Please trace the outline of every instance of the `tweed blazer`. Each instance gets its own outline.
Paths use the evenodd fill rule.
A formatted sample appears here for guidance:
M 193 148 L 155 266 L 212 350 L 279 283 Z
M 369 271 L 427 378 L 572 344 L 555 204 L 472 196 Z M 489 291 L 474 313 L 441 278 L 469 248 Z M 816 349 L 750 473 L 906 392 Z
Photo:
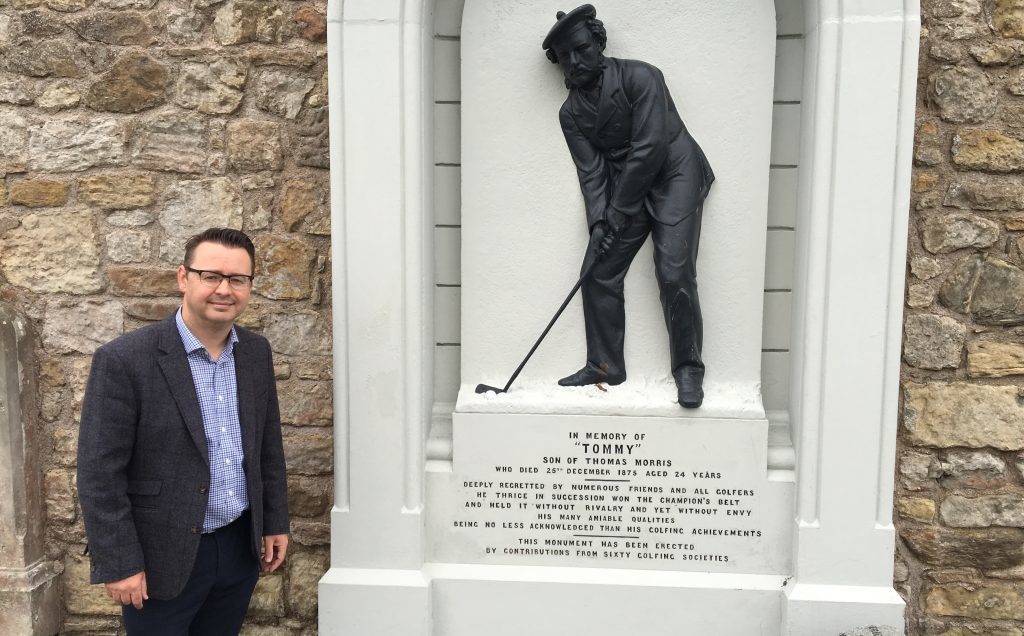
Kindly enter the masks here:
M 182 592 L 195 562 L 208 500 L 210 468 L 202 415 L 186 353 L 173 316 L 126 334 L 99 348 L 94 355 L 82 408 L 78 448 L 78 488 L 91 560 L 91 583 L 113 582 L 145 570 L 149 597 L 169 600 Z M 270 347 L 266 339 L 236 325 L 238 340 L 234 348 L 240 426 L 251 515 L 253 555 L 259 556 L 262 536 L 289 532 L 286 476 L 278 402 Z

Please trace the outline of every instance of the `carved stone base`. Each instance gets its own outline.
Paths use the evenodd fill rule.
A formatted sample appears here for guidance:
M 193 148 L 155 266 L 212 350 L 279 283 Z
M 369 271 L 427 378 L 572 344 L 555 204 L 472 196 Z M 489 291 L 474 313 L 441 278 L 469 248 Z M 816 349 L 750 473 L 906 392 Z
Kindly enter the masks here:
M 0 568 L 0 634 L 15 634 L 27 636 L 52 636 L 58 633 L 61 624 L 60 607 L 60 585 L 58 577 L 64 568 L 58 561 L 38 561 L 27 568 L 16 569 Z

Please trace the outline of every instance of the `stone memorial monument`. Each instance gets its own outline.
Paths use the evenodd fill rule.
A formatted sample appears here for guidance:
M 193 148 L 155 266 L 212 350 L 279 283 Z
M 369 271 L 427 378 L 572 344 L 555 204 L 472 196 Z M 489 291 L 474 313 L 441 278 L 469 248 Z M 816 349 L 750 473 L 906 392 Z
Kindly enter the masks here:
M 331 532 L 331 569 L 320 582 L 319 615 L 321 634 L 493 636 L 618 633 L 823 636 L 864 628 L 901 630 L 903 602 L 892 588 L 891 502 L 905 233 L 918 18 L 905 4 L 751 0 L 608 2 L 556 16 L 560 2 L 336 2 L 329 5 L 331 107 L 336 479 Z M 672 146 L 657 173 L 681 184 L 636 177 L 629 162 L 643 160 L 645 103 L 630 75 L 645 75 L 657 91 Z M 601 251 L 608 257 L 611 303 L 593 285 L 550 326 L 551 312 Z M 696 298 L 684 284 L 666 292 L 667 279 L 690 279 L 700 271 L 700 308 L 676 324 L 678 295 Z M 476 392 L 478 382 L 499 388 L 547 323 L 544 340 L 510 391 Z M 784 278 L 786 311 L 769 313 L 780 285 Z M 766 340 L 787 333 L 785 355 Z M 564 372 L 584 359 L 589 363 L 567 379 Z M 610 307 L 612 322 L 594 320 Z

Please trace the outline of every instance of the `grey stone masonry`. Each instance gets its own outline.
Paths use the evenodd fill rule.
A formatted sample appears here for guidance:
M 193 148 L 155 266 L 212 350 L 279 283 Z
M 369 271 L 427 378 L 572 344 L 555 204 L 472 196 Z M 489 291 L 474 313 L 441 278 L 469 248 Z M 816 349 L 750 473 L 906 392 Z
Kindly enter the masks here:
M 0 634 L 35 636 L 48 636 L 58 633 L 61 621 L 59 575 L 64 568 L 59 562 L 46 560 L 44 553 L 44 505 L 34 437 L 35 391 L 32 346 L 27 320 L 0 302 Z

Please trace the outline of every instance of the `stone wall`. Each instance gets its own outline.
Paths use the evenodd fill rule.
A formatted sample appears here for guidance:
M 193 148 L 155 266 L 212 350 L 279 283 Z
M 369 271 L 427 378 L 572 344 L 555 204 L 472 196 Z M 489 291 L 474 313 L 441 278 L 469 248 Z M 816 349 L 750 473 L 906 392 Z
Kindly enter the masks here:
M 316 582 L 328 565 L 328 513 L 332 497 L 329 235 L 326 87 L 325 0 L 0 0 L 0 297 L 31 317 L 37 344 L 41 467 L 44 476 L 48 557 L 63 562 L 64 633 L 115 634 L 119 608 L 87 581 L 88 566 L 74 480 L 78 417 L 91 354 L 100 343 L 169 314 L 179 304 L 174 274 L 187 236 L 212 225 L 241 227 L 252 235 L 259 251 L 254 297 L 241 322 L 268 335 L 274 347 L 285 431 L 292 516 L 292 548 L 284 571 L 261 579 L 245 633 L 278 636 L 316 633 Z
M 1024 446 L 1024 178 L 1024 0 L 924 0 L 923 21 L 903 355 L 903 395 L 895 512 L 900 536 L 896 572 L 897 587 L 908 601 L 908 634 L 1018 636 L 1024 634 Z

